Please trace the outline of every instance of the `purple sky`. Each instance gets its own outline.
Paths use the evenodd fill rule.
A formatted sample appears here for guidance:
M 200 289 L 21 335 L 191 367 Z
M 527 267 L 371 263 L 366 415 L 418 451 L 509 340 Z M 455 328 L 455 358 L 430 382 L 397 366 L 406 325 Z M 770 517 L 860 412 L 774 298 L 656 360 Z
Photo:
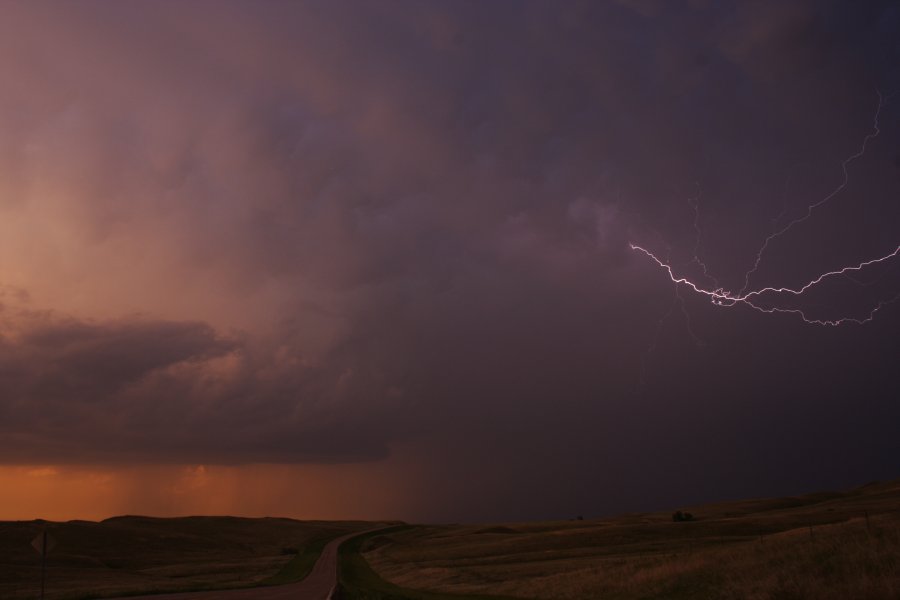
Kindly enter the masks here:
M 767 248 L 749 287 L 799 287 L 826 272 L 890 254 L 900 243 L 900 12 L 897 2 L 619 0 L 603 2 L 87 2 L 4 3 L 0 8 L 0 478 L 59 477 L 59 483 L 28 487 L 0 516 L 11 519 L 65 486 L 67 473 L 154 470 L 108 511 L 187 512 L 172 496 L 144 503 L 149 487 L 190 474 L 228 472 L 233 481 L 284 481 L 311 491 L 295 514 L 464 520 L 566 517 L 658 508 L 736 497 L 794 493 L 900 476 L 899 303 L 884 305 L 866 325 L 810 326 L 793 314 L 761 314 L 744 305 L 720 307 L 682 285 L 628 244 L 639 244 L 706 288 L 739 291 L 766 237 L 834 194 Z M 802 310 L 813 319 L 865 318 L 873 308 L 900 295 L 900 256 L 831 279 L 799 298 L 767 297 L 763 305 Z M 213 509 L 239 513 L 291 512 L 282 504 L 237 499 Z M 719 282 L 704 279 L 697 257 Z

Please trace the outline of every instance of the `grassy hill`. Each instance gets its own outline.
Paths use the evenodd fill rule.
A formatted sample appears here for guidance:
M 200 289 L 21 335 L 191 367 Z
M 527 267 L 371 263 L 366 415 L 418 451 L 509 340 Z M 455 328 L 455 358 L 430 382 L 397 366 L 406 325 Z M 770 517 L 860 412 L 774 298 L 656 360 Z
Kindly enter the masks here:
M 70 600 L 162 591 L 213 589 L 282 583 L 298 580 L 307 574 L 326 540 L 348 532 L 371 527 L 372 523 L 299 521 L 279 518 L 191 517 L 165 519 L 124 515 L 100 522 L 72 521 L 61 523 L 39 521 L 0 522 L 0 598 L 11 600 L 38 597 L 40 580 L 40 556 L 29 544 L 45 528 L 57 542 L 47 561 L 47 600 Z
M 370 577 L 384 581 L 385 598 L 450 597 L 448 594 L 572 600 L 680 599 L 900 599 L 900 481 L 889 483 L 873 483 L 851 491 L 723 503 L 692 507 L 675 507 L 666 513 L 646 513 L 596 520 L 461 526 L 421 526 L 372 537 L 362 543 L 359 552 L 373 573 Z M 693 521 L 673 522 L 674 509 L 694 514 Z M 433 596 L 401 593 L 405 590 L 428 590 Z

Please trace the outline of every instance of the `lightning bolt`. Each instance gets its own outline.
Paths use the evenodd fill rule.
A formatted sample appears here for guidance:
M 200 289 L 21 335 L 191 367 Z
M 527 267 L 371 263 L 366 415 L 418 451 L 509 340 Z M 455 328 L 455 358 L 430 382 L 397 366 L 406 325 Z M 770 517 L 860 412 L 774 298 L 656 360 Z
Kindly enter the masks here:
M 834 326 L 849 323 L 863 324 L 871 321 L 880 309 L 900 299 L 900 294 L 888 300 L 880 301 L 864 319 L 846 317 L 834 320 L 824 320 L 808 318 L 805 312 L 799 309 L 794 309 L 760 306 L 751 300 L 766 293 L 786 293 L 799 296 L 827 278 L 855 271 L 859 271 L 868 266 L 886 261 L 900 255 L 900 245 L 889 254 L 836 270 L 823 273 L 800 288 L 778 287 L 767 287 L 741 294 L 734 294 L 721 288 L 711 290 L 703 287 L 685 277 L 678 277 L 670 264 L 660 259 L 647 249 L 632 243 L 628 246 L 633 250 L 643 253 L 667 272 L 671 281 L 677 285 L 685 285 L 698 294 L 708 296 L 713 304 L 723 307 L 729 307 L 742 304 L 764 313 L 787 313 L 800 315 L 803 320 L 809 324 L 830 325 Z
M 870 142 L 880 134 L 879 121 L 886 100 L 878 91 L 878 103 L 873 120 L 872 131 L 864 137 L 858 150 L 841 162 L 842 177 L 840 183 L 826 195 L 808 206 L 803 214 L 778 229 L 777 225 L 782 216 L 774 220 L 776 227 L 763 241 L 753 261 L 753 266 L 745 273 L 743 287 L 737 293 L 723 289 L 699 256 L 701 237 L 699 200 L 700 196 L 699 184 L 697 195 L 687 201 L 694 212 L 694 229 L 696 233 L 692 259 L 686 264 L 695 264 L 700 267 L 706 280 L 713 283 L 713 287 L 695 281 L 686 276 L 678 275 L 668 259 L 663 260 L 646 248 L 634 243 L 629 244 L 631 250 L 644 254 L 666 272 L 676 288 L 676 296 L 688 321 L 688 328 L 695 341 L 700 341 L 690 328 L 690 320 L 684 307 L 683 299 L 678 291 L 680 285 L 700 295 L 707 296 L 714 305 L 721 307 L 745 306 L 762 313 L 781 313 L 799 316 L 804 322 L 812 325 L 837 326 L 851 323 L 861 325 L 872 321 L 881 309 L 900 300 L 900 293 L 890 298 L 879 301 L 864 317 L 852 317 L 848 316 L 832 319 L 811 318 L 803 309 L 786 307 L 778 304 L 777 299 L 786 295 L 801 296 L 827 279 L 840 276 L 856 281 L 851 275 L 873 265 L 886 262 L 900 255 L 900 244 L 890 253 L 819 274 L 801 287 L 768 286 L 750 290 L 750 280 L 757 271 L 772 241 L 786 234 L 794 227 L 810 219 L 816 209 L 838 196 L 848 185 L 850 180 L 849 165 L 863 157 Z M 774 296 L 775 300 L 764 301 L 764 296 L 768 299 Z
M 745 284 L 739 293 L 743 293 L 749 287 L 751 276 L 756 272 L 769 245 L 773 240 L 785 234 L 796 225 L 809 219 L 817 208 L 828 202 L 843 191 L 849 183 L 849 165 L 864 155 L 869 141 L 875 138 L 880 134 L 879 121 L 881 110 L 885 104 L 885 100 L 877 90 L 878 103 L 873 122 L 873 131 L 864 137 L 859 150 L 841 162 L 842 178 L 840 184 L 818 202 L 808 205 L 806 212 L 800 217 L 795 218 L 782 228 L 775 231 L 766 237 L 756 256 L 753 267 L 745 275 Z
M 706 264 L 699 256 L 702 237 L 702 232 L 699 224 L 700 218 L 700 211 L 699 204 L 702 191 L 697 183 L 698 190 L 696 196 L 688 199 L 688 203 L 691 207 L 694 213 L 693 227 L 696 233 L 691 263 L 698 265 L 702 270 L 705 277 L 714 283 L 717 288 L 719 287 L 718 280 L 710 274 L 709 270 Z

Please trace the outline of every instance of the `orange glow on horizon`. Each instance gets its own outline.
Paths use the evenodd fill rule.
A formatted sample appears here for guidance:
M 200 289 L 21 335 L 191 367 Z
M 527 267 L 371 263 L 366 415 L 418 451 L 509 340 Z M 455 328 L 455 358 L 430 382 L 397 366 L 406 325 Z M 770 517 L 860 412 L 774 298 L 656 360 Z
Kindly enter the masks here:
M 275 516 L 302 519 L 361 519 L 370 520 L 402 518 L 409 507 L 405 505 L 403 479 L 395 472 L 386 472 L 383 464 L 351 465 L 242 465 L 238 466 L 166 465 L 127 467 L 93 467 L 46 465 L 0 466 L 0 520 L 30 520 L 39 518 L 54 521 L 81 519 L 95 521 L 122 514 L 136 514 L 165 517 L 195 515 Z

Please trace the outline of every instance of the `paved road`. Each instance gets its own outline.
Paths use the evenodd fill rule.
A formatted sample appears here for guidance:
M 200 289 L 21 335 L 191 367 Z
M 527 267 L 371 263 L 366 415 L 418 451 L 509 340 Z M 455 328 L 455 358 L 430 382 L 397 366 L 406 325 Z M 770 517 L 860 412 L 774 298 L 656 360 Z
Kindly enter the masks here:
M 344 541 L 361 533 L 357 532 L 336 539 L 326 545 L 320 557 L 307 577 L 298 583 L 276 586 L 234 590 L 161 594 L 128 597 L 121 600 L 211 600 L 215 599 L 230 600 L 326 600 L 337 582 L 337 548 Z

